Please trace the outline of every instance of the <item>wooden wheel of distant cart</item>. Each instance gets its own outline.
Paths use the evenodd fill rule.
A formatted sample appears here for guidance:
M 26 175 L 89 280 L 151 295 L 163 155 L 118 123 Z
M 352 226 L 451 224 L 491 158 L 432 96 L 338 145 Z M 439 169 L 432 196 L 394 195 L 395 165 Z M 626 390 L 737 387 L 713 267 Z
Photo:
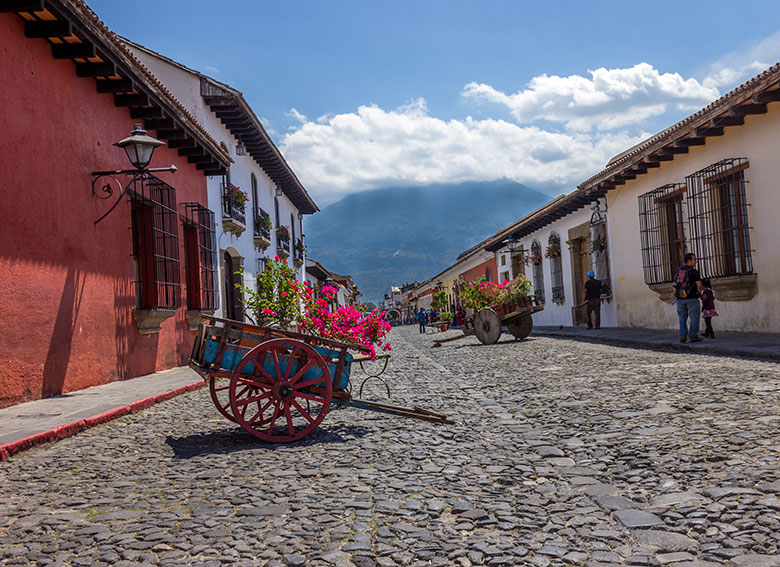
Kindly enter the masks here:
M 332 380 L 330 371 L 324 359 L 309 344 L 293 339 L 272 339 L 255 346 L 239 362 L 233 373 L 229 387 L 230 409 L 236 421 L 249 433 L 267 442 L 287 442 L 301 439 L 313 431 L 320 423 L 329 409 L 332 393 Z
M 502 328 L 501 320 L 495 311 L 489 308 L 484 308 L 477 313 L 474 319 L 474 329 L 478 339 L 484 344 L 495 344 L 500 336 Z
M 533 321 L 531 315 L 525 315 L 521 317 L 517 317 L 507 321 L 505 323 L 508 330 L 516 339 L 520 340 L 529 336 L 533 328 Z

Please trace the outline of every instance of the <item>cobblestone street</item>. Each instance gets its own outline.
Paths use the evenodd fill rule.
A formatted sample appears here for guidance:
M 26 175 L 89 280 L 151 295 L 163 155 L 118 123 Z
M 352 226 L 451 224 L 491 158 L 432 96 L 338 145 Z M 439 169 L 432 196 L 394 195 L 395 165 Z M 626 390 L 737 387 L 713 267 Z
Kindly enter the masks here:
M 394 403 L 445 412 L 458 424 L 443 426 L 351 409 L 331 410 L 318 429 L 301 443 L 273 446 L 263 445 L 218 414 L 204 388 L 52 445 L 31 450 L 0 466 L 0 565 L 306 565 L 310 566 L 479 565 L 563 565 L 780 566 L 780 366 L 776 363 L 714 356 L 632 349 L 544 337 L 515 342 L 505 333 L 497 345 L 483 346 L 472 337 L 431 349 L 435 334 L 419 335 L 416 327 L 400 327 L 390 334 L 394 350 L 387 373 Z M 383 392 L 375 382 L 365 397 L 378 399 Z M 355 369 L 352 384 L 359 386 L 362 373 Z

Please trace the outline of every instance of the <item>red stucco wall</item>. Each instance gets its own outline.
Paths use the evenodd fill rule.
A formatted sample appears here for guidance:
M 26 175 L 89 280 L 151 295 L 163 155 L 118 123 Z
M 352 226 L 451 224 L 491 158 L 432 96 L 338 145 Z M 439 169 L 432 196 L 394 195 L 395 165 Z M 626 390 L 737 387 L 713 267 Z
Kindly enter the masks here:
M 485 276 L 485 272 L 486 268 L 490 268 L 491 280 L 495 282 L 498 278 L 498 270 L 496 258 L 494 257 L 490 259 L 460 274 L 460 275 L 464 277 L 465 282 L 470 282 Z
M 93 222 L 109 205 L 92 197 L 90 171 L 130 167 L 122 150 L 111 144 L 128 135 L 134 125 L 127 108 L 115 108 L 112 94 L 97 94 L 94 79 L 76 77 L 73 62 L 53 59 L 47 40 L 25 38 L 20 18 L 0 13 L 0 197 L 0 407 L 183 365 L 193 339 L 182 310 L 162 324 L 161 333 L 140 336 L 133 320 L 132 253 L 129 204 L 124 202 L 97 226 Z M 162 173 L 160 178 L 176 187 L 177 202 L 195 201 L 207 204 L 205 177 L 175 151 L 164 147 L 157 149 L 151 166 L 177 165 L 177 174 Z

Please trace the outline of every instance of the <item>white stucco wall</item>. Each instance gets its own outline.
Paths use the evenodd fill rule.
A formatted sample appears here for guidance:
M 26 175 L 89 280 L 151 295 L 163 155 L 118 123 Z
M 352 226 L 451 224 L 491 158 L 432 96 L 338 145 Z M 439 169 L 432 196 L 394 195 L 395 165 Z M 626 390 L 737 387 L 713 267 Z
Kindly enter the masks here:
M 620 326 L 659 328 L 677 328 L 676 307 L 661 300 L 644 282 L 639 225 L 638 196 L 669 183 L 685 183 L 685 177 L 726 158 L 747 157 L 750 166 L 745 170 L 746 194 L 749 205 L 748 215 L 754 271 L 757 275 L 758 294 L 749 301 L 718 301 L 718 282 L 713 280 L 718 316 L 712 322 L 716 330 L 780 332 L 780 257 L 778 212 L 780 208 L 780 191 L 778 187 L 778 148 L 780 144 L 780 103 L 770 103 L 767 114 L 746 117 L 744 126 L 727 127 L 722 137 L 707 137 L 705 146 L 692 146 L 687 154 L 677 155 L 673 161 L 665 162 L 608 193 L 609 240 L 611 244 L 613 283 L 618 306 L 617 317 Z
M 536 239 L 541 245 L 543 256 L 551 233 L 555 232 L 560 236 L 563 277 L 564 299 L 561 303 L 552 301 L 552 260 L 545 258 L 542 262 L 545 304 L 543 310 L 533 315 L 534 324 L 542 326 L 570 326 L 574 325 L 572 309 L 575 304 L 575 294 L 573 289 L 572 262 L 567 242 L 570 229 L 590 222 L 592 212 L 589 207 L 585 207 L 518 240 L 526 254 L 530 251 L 532 242 Z M 612 327 L 618 325 L 615 298 L 602 298 L 601 313 L 601 327 Z M 500 273 L 507 270 L 514 279 L 508 250 L 500 250 L 497 254 L 497 261 Z M 525 274 L 533 283 L 533 267 L 528 264 L 525 268 Z M 506 266 L 501 266 L 501 255 L 506 255 Z M 610 250 L 613 245 L 611 241 L 607 243 Z M 610 269 L 610 275 L 614 272 Z
M 255 248 L 251 176 L 257 178 L 258 206 L 271 215 L 272 221 L 276 227 L 275 210 L 276 185 L 250 155 L 236 156 L 237 141 L 226 127 L 213 113 L 200 95 L 200 77 L 186 70 L 176 66 L 147 52 L 131 46 L 133 53 L 166 87 L 204 127 L 216 141 L 224 143 L 234 162 L 230 169 L 230 182 L 251 196 L 246 208 L 246 230 L 239 236 L 223 230 L 222 219 L 222 176 L 213 176 L 207 178 L 208 206 L 215 213 L 217 228 L 217 249 L 221 264 L 225 250 L 243 257 L 244 271 L 244 285 L 253 288 L 256 284 L 258 258 L 272 258 L 276 257 L 277 243 L 275 229 L 271 235 L 271 245 L 263 251 Z M 280 224 L 291 228 L 291 244 L 295 245 L 292 237 L 291 214 L 293 220 L 295 238 L 301 238 L 303 231 L 302 222 L 298 218 L 298 211 L 285 194 L 278 197 Z M 220 309 L 214 314 L 224 316 L 224 279 L 220 276 Z M 298 279 L 303 281 L 305 277 L 305 262 L 296 270 Z M 292 251 L 287 260 L 289 267 L 294 268 Z

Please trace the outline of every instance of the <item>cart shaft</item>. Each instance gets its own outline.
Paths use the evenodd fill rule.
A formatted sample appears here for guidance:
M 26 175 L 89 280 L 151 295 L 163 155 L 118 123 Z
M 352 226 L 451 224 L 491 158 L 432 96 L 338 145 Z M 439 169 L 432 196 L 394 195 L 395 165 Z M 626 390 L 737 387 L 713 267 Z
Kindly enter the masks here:
M 372 411 L 428 421 L 439 423 L 454 424 L 453 421 L 441 414 L 420 407 L 408 408 L 388 404 L 384 403 L 358 399 L 351 399 L 343 403 L 344 405 Z

